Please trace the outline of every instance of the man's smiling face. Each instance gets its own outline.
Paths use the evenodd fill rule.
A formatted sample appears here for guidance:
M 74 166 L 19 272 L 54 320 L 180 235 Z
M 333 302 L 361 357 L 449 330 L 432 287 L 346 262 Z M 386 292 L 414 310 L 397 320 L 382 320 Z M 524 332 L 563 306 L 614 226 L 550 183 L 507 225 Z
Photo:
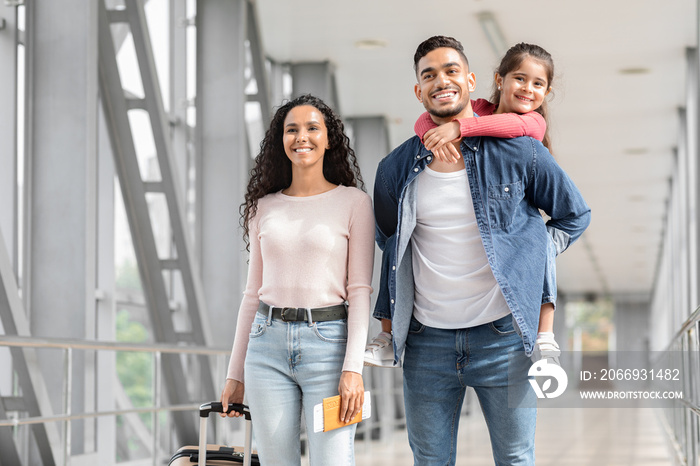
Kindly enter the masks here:
M 418 99 L 438 124 L 448 122 L 455 118 L 472 116 L 470 101 L 470 94 L 475 88 L 475 79 L 474 74 L 469 72 L 468 66 L 458 51 L 451 48 L 444 47 L 434 49 L 419 60 L 416 71 L 418 82 L 415 86 L 415 92 Z

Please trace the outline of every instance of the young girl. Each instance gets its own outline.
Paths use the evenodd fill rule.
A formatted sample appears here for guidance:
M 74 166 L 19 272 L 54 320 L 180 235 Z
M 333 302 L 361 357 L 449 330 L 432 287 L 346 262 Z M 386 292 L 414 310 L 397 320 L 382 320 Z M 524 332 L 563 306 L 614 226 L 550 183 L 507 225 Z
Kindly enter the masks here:
M 356 185 L 364 188 L 355 156 L 340 120 L 320 99 L 306 94 L 282 106 L 275 114 L 255 162 L 242 209 L 242 223 L 250 254 L 247 284 L 239 310 L 237 327 L 225 387 L 220 395 L 223 404 L 242 402 L 245 393 L 250 408 L 259 456 L 263 465 L 299 465 L 301 461 L 300 428 L 302 414 L 306 422 L 311 465 L 354 465 L 353 441 L 356 423 L 327 432 L 313 433 L 314 407 L 327 397 L 341 395 L 340 419 L 346 423 L 360 411 L 364 400 L 364 389 L 362 375 L 364 346 L 367 338 L 374 248 L 374 220 L 370 197 Z
M 491 100 L 494 104 L 484 99 L 471 100 L 472 109 L 480 117 L 461 119 L 439 126 L 434 123 L 428 112 L 421 114 L 414 127 L 415 132 L 423 140 L 425 147 L 433 153 L 438 160 L 456 163 L 462 156 L 455 141 L 463 137 L 484 136 L 507 138 L 529 136 L 538 139 L 549 149 L 550 145 L 547 124 L 547 108 L 545 98 L 550 93 L 553 76 L 553 60 L 548 52 L 536 45 L 521 43 L 509 48 L 495 73 L 494 88 Z M 556 299 L 555 259 L 556 253 L 554 243 L 550 242 L 538 332 L 534 358 L 548 357 L 557 358 L 560 352 L 553 333 L 554 303 Z M 390 319 L 381 319 L 382 332 L 374 338 L 365 350 L 365 365 L 395 368 Z

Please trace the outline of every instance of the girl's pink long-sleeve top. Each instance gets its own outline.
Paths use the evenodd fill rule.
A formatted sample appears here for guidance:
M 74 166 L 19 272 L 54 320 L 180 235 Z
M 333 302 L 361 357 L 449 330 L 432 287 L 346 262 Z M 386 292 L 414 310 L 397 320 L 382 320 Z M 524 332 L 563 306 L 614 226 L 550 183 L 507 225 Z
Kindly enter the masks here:
M 523 136 L 529 136 L 541 141 L 546 131 L 546 123 L 542 115 L 534 111 L 525 114 L 509 113 L 494 114 L 497 106 L 484 99 L 471 100 L 473 110 L 480 118 L 464 118 L 455 120 L 460 124 L 460 132 L 462 137 L 481 136 L 487 136 L 505 138 L 511 138 Z M 430 113 L 424 112 L 418 119 L 414 126 L 415 133 L 422 139 L 427 131 L 438 126 L 431 120 Z

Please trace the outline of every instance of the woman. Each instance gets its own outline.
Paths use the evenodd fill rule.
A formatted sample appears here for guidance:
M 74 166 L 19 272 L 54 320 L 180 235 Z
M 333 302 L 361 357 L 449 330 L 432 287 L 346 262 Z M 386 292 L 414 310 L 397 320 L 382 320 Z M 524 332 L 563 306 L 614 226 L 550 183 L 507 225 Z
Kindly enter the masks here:
M 241 402 L 245 393 L 252 415 L 254 433 L 261 462 L 268 465 L 300 465 L 300 428 L 302 412 L 308 427 L 313 426 L 313 408 L 325 398 L 339 394 L 341 398 L 340 421 L 347 422 L 359 412 L 364 401 L 364 387 L 361 373 L 368 326 L 374 246 L 374 220 L 370 197 L 358 187 L 364 188 L 355 156 L 340 120 L 326 104 L 316 97 L 304 95 L 279 108 L 261 145 L 242 206 L 242 225 L 250 254 L 247 284 L 239 311 L 237 327 L 226 383 L 221 396 L 222 404 Z M 354 465 L 353 443 L 356 423 L 328 432 L 315 433 L 307 427 L 311 465 Z

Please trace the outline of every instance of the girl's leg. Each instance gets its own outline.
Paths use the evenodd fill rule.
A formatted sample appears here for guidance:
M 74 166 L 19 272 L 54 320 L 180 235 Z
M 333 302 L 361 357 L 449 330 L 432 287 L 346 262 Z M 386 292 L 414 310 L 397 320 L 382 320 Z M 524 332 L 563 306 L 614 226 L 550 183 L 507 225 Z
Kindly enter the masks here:
M 381 319 L 381 325 L 382 331 L 391 334 L 392 328 L 391 320 L 389 319 Z
M 543 287 L 542 303 L 540 311 L 540 316 L 538 328 L 538 333 L 533 356 L 533 360 L 538 360 L 544 358 L 552 358 L 557 364 L 560 351 L 553 332 L 555 305 L 557 293 L 556 276 L 556 249 L 552 240 L 548 243 L 547 258 L 545 265 L 545 277 Z
M 553 332 L 553 328 L 554 316 L 555 309 L 553 303 L 546 303 L 542 305 L 540 311 L 540 317 L 539 321 L 538 332 Z

